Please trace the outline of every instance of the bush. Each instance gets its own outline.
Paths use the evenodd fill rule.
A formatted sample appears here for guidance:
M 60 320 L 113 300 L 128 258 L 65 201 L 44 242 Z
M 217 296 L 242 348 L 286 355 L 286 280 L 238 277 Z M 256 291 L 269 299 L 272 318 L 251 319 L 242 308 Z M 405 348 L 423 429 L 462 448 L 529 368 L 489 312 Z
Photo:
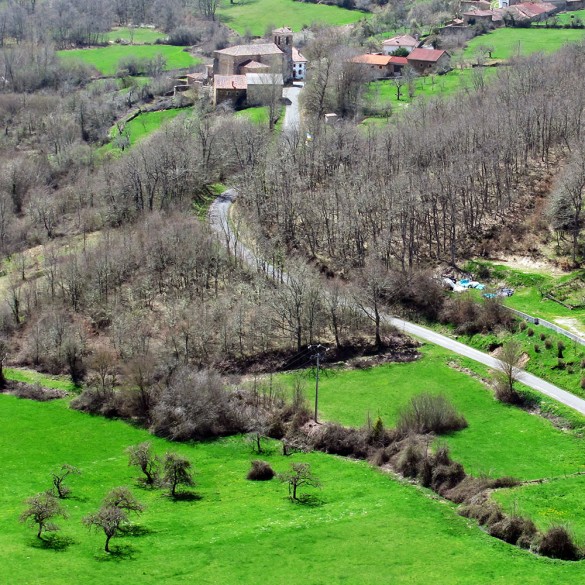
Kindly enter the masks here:
M 534 347 L 534 352 L 536 353 L 540 353 L 540 346 L 537 344 L 535 344 Z
M 260 481 L 267 481 L 272 479 L 275 475 L 274 471 L 268 462 L 261 460 L 255 460 L 251 462 L 251 468 L 247 475 L 247 480 Z
M 459 514 L 465 517 L 477 520 L 479 525 L 489 527 L 501 521 L 505 517 L 499 505 L 491 501 L 487 500 L 480 503 L 471 504 L 463 507 L 459 510 Z
M 369 450 L 365 431 L 351 428 L 346 428 L 338 424 L 329 423 L 325 425 L 317 435 L 313 441 L 313 445 L 315 449 L 329 453 L 344 456 L 353 456 L 357 458 L 366 458 Z
M 200 33 L 196 30 L 185 26 L 181 26 L 173 30 L 169 35 L 166 43 L 170 45 L 181 46 L 190 46 L 198 43 L 201 39 Z
M 505 516 L 504 518 L 490 526 L 489 530 L 489 534 L 510 544 L 518 544 L 520 541 L 525 549 L 529 547 L 537 533 L 536 527 L 532 521 L 518 516 Z
M 521 406 L 525 404 L 524 396 L 513 388 L 510 388 L 509 384 L 504 380 L 496 379 L 494 386 L 494 393 L 497 400 L 503 403 L 517 406 Z
M 545 347 L 548 351 L 549 350 L 551 349 L 553 345 L 551 340 L 547 338 L 545 340 Z
M 565 350 L 565 346 L 563 342 L 560 339 L 557 343 L 557 356 L 560 360 L 561 359 L 563 358 L 563 351 Z
M 408 441 L 405 448 L 401 452 L 396 465 L 396 470 L 405 477 L 414 478 L 418 476 L 420 463 L 424 457 L 419 446 L 413 441 Z
M 404 436 L 410 433 L 424 434 L 433 432 L 439 434 L 466 428 L 468 424 L 464 417 L 458 414 L 454 408 L 443 395 L 435 395 L 428 393 L 422 393 L 413 397 L 407 406 L 400 411 L 397 424 L 397 431 Z
M 518 325 L 519 332 L 520 331 L 524 331 L 527 327 L 527 325 L 525 321 L 520 321 Z
M 544 534 L 538 547 L 538 551 L 541 555 L 564 560 L 578 560 L 581 556 L 579 549 L 574 543 L 567 529 L 561 526 L 553 526 Z
M 534 330 L 531 328 L 529 328 L 526 332 L 527 336 L 530 337 L 534 336 Z
M 545 341 L 547 338 L 546 334 L 541 332 L 539 336 L 541 341 Z
M 68 395 L 66 391 L 55 389 L 50 389 L 42 387 L 38 384 L 33 385 L 20 382 L 12 382 L 11 384 L 12 388 L 8 390 L 16 396 L 20 398 L 33 400 L 43 402 L 62 398 Z
M 447 465 L 439 465 L 433 470 L 431 482 L 431 486 L 433 490 L 442 495 L 447 491 L 453 488 L 461 482 L 466 476 L 463 466 L 457 462 L 451 462 Z

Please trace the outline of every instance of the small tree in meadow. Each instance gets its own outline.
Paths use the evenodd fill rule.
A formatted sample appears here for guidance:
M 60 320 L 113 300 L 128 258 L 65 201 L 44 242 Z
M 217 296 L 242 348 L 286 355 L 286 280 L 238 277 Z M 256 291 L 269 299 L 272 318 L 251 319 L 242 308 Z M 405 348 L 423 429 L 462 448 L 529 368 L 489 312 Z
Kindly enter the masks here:
M 70 495 L 71 489 L 63 483 L 69 475 L 80 475 L 81 471 L 77 467 L 67 464 L 63 464 L 60 468 L 52 473 L 53 492 L 58 498 L 63 499 Z
M 65 510 L 56 498 L 51 494 L 46 492 L 40 493 L 30 498 L 25 501 L 27 507 L 20 516 L 20 521 L 24 523 L 30 523 L 38 526 L 37 537 L 42 540 L 42 532 L 54 532 L 59 530 L 58 526 L 52 522 L 52 518 L 59 517 L 67 518 L 67 514 Z
M 305 463 L 292 463 L 290 471 L 278 475 L 278 477 L 282 483 L 286 483 L 288 485 L 289 497 L 294 501 L 298 501 L 297 492 L 300 487 L 309 487 L 320 488 L 321 484 L 319 480 L 312 472 L 309 464 Z
M 191 470 L 192 466 L 191 462 L 187 459 L 175 453 L 170 452 L 165 454 L 163 465 L 164 473 L 162 480 L 163 484 L 169 488 L 169 495 L 175 499 L 177 496 L 177 487 L 181 485 L 188 486 L 195 486 Z
M 139 468 L 146 477 L 142 480 L 144 484 L 150 487 L 156 485 L 159 479 L 159 475 L 161 463 L 160 459 L 153 451 L 151 443 L 147 441 L 139 444 L 128 447 L 126 451 L 129 457 L 129 466 L 135 466 Z

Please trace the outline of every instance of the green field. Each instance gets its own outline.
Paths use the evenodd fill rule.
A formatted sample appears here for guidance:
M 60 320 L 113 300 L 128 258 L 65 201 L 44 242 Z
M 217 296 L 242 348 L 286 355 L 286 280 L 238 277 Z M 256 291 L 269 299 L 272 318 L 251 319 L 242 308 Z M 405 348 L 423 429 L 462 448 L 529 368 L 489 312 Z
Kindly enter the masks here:
M 128 138 L 130 147 L 134 145 L 142 139 L 157 131 L 166 123 L 174 119 L 180 114 L 189 115 L 191 110 L 188 108 L 179 108 L 152 112 L 144 112 L 132 120 L 126 123 L 124 131 Z M 121 150 L 114 139 L 119 133 L 118 129 L 115 125 L 110 132 L 112 140 L 99 149 L 100 153 Z
M 474 523 L 456 515 L 452 505 L 441 502 L 426 491 L 399 482 L 361 462 L 353 462 L 318 453 L 296 455 L 291 459 L 275 454 L 267 457 L 278 471 L 286 470 L 291 460 L 309 462 L 323 484 L 316 507 L 289 503 L 285 487 L 277 482 L 249 482 L 244 479 L 252 455 L 239 438 L 189 445 L 176 444 L 171 447 L 194 460 L 200 500 L 173 502 L 158 491 L 147 491 L 134 485 L 135 470 L 128 467 L 124 447 L 149 439 L 147 433 L 121 422 L 102 419 L 67 410 L 63 401 L 41 404 L 0 395 L 0 418 L 8 422 L 0 438 L 3 471 L 1 479 L 0 545 L 3 552 L 3 581 L 45 585 L 79 583 L 137 584 L 232 583 L 322 584 L 329 583 L 370 584 L 384 583 L 403 584 L 438 582 L 449 585 L 574 583 L 582 574 L 582 564 L 552 561 L 532 555 L 486 535 Z M 65 501 L 70 517 L 59 521 L 61 550 L 42 546 L 35 537 L 33 529 L 18 523 L 23 499 L 49 487 L 49 470 L 65 462 L 80 467 L 84 474 L 71 479 L 72 496 Z M 107 490 L 117 485 L 128 485 L 147 509 L 136 521 L 138 535 L 112 539 L 113 555 L 102 553 L 103 535 L 90 533 L 81 525 L 81 517 L 96 509 Z M 162 454 L 170 447 L 167 442 L 152 438 L 156 450 Z M 493 448 L 502 449 L 502 443 L 492 442 Z
M 151 28 L 143 27 L 130 28 L 126 27 L 119 27 L 105 34 L 106 41 L 114 42 L 119 39 L 136 44 L 147 44 L 154 43 L 160 39 L 164 39 L 168 36 L 164 33 Z
M 472 363 L 434 346 L 425 346 L 423 360 L 406 364 L 393 364 L 365 370 L 327 371 L 321 377 L 319 387 L 319 408 L 322 418 L 353 426 L 363 426 L 368 413 L 373 420 L 380 415 L 387 426 L 393 426 L 398 412 L 414 394 L 424 391 L 444 394 L 468 420 L 469 428 L 440 439 L 448 443 L 456 460 L 460 461 L 470 474 L 496 476 L 512 475 L 524 479 L 548 477 L 585 470 L 585 445 L 582 439 L 556 429 L 545 419 L 531 415 L 517 408 L 505 406 L 495 400 L 490 390 L 479 381 L 449 366 L 449 362 L 461 363 L 468 368 L 475 368 Z M 314 380 L 312 372 L 305 372 L 304 377 L 308 401 L 314 400 Z M 297 374 L 288 374 L 282 377 L 285 383 L 291 384 Z
M 273 28 L 285 26 L 291 27 L 295 31 L 299 31 L 304 27 L 317 23 L 326 24 L 330 26 L 339 26 L 354 23 L 368 15 L 356 10 L 347 10 L 340 7 L 286 0 L 236 0 L 234 4 L 223 2 L 217 12 L 220 20 L 240 34 L 248 33 L 257 36 L 261 36 L 265 34 L 267 27 Z
M 367 98 L 374 103 L 379 102 L 385 104 L 390 104 L 392 111 L 396 112 L 408 107 L 413 102 L 420 99 L 435 97 L 448 96 L 457 92 L 470 90 L 474 88 L 472 76 L 474 74 L 472 69 L 454 69 L 443 75 L 433 75 L 418 77 L 415 81 L 415 95 L 410 99 L 406 84 L 402 85 L 400 100 L 397 99 L 398 92 L 395 82 L 391 80 L 383 80 L 370 83 Z M 486 83 L 497 71 L 493 68 L 485 68 L 482 72 Z
M 17 368 L 3 368 L 4 374 L 7 380 L 22 382 L 33 385 L 37 384 L 43 387 L 52 389 L 63 390 L 67 392 L 75 392 L 79 390 L 72 382 L 64 377 L 60 377 L 45 375 L 32 370 Z
M 559 24 L 569 24 L 577 19 L 581 19 L 583 21 L 585 18 L 585 10 L 579 10 L 575 11 L 567 12 L 556 14 L 552 18 L 556 19 Z M 540 23 L 533 23 L 533 26 L 545 26 L 545 22 Z
M 118 69 L 118 65 L 121 59 L 131 57 L 151 59 L 160 53 L 166 60 L 166 70 L 189 68 L 201 61 L 180 47 L 161 45 L 109 45 L 111 46 L 99 48 L 67 50 L 58 51 L 59 57 L 66 60 L 79 60 L 94 67 L 103 75 L 115 75 Z
M 501 28 L 487 34 L 476 37 L 469 42 L 464 52 L 466 58 L 473 60 L 475 52 L 479 46 L 486 45 L 494 47 L 491 58 L 505 60 L 517 55 L 527 55 L 537 52 L 551 53 L 558 50 L 566 43 L 581 41 L 585 38 L 585 29 L 577 29 L 509 28 Z

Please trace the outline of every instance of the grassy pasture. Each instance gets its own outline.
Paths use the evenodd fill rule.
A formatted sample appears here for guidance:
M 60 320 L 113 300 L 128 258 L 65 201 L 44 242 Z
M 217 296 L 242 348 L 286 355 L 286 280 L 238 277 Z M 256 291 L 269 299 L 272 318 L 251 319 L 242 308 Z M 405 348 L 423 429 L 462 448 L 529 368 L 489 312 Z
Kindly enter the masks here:
M 162 45 L 112 45 L 105 47 L 86 49 L 63 50 L 58 52 L 59 58 L 67 60 L 80 60 L 94 67 L 103 75 L 115 75 L 118 69 L 119 61 L 124 58 L 131 57 L 151 59 L 161 53 L 166 60 L 166 70 L 188 68 L 198 63 L 199 59 L 193 56 L 181 47 Z
M 582 439 L 556 429 L 545 419 L 531 415 L 517 408 L 505 406 L 495 401 L 490 390 L 479 381 L 447 365 L 456 362 L 468 368 L 476 368 L 471 363 L 439 348 L 424 345 L 422 360 L 405 364 L 394 364 L 363 370 L 349 370 L 325 371 L 319 383 L 319 408 L 322 418 L 353 426 L 363 426 L 368 412 L 373 420 L 380 415 L 387 426 L 393 426 L 401 408 L 405 406 L 413 395 L 425 391 L 444 394 L 468 420 L 469 428 L 440 439 L 448 443 L 455 459 L 461 462 L 470 474 L 496 476 L 511 475 L 525 479 L 548 477 L 585 470 L 585 446 Z M 301 374 L 306 384 L 306 395 L 309 402 L 314 401 L 314 376 L 310 370 Z M 285 384 L 293 384 L 296 374 L 288 374 L 282 377 Z
M 189 115 L 190 111 L 188 108 L 179 108 L 152 112 L 146 112 L 142 113 L 137 117 L 125 124 L 125 131 L 128 136 L 131 147 L 139 141 L 157 131 L 166 123 L 174 119 L 181 114 Z M 113 140 L 98 149 L 101 154 L 108 152 L 119 152 L 122 150 L 117 147 L 114 139 L 118 134 L 118 129 L 114 126 L 110 132 Z
M 490 45 L 494 47 L 491 58 L 505 60 L 517 55 L 527 55 L 537 52 L 551 53 L 558 50 L 567 43 L 581 41 L 585 38 L 585 29 L 546 29 L 539 27 L 537 28 L 500 28 L 487 34 L 476 37 L 469 42 L 464 52 L 465 56 L 469 59 L 473 59 L 476 49 L 482 45 Z
M 7 380 L 22 382 L 29 384 L 38 384 L 43 387 L 60 390 L 64 390 L 68 392 L 74 392 L 78 390 L 76 386 L 71 381 L 64 377 L 51 376 L 39 373 L 35 371 L 21 368 L 4 368 L 4 374 Z
M 145 27 L 130 28 L 126 27 L 118 27 L 105 34 L 106 41 L 114 42 L 118 39 L 136 44 L 147 44 L 154 43 L 160 39 L 164 39 L 168 36 L 164 33 L 151 28 Z
M 289 26 L 295 31 L 300 31 L 304 26 L 308 26 L 314 23 L 320 23 L 332 26 L 339 26 L 353 23 L 368 16 L 364 13 L 356 10 L 349 10 L 334 6 L 300 2 L 292 0 L 236 0 L 234 4 L 225 2 L 221 4 L 217 12 L 220 20 L 240 34 L 250 33 L 255 36 L 262 36 L 268 27 L 275 27 Z
M 493 496 L 506 510 L 530 517 L 542 531 L 553 525 L 560 524 L 566 526 L 574 535 L 579 544 L 585 544 L 585 507 L 583 503 L 583 498 L 585 494 L 585 477 L 581 476 L 558 478 L 552 481 L 540 484 L 531 484 L 512 489 L 507 489 L 496 492 Z
M 376 583 L 511 584 L 574 583 L 581 575 L 583 566 L 540 558 L 491 538 L 469 521 L 454 514 L 453 507 L 429 496 L 427 492 L 395 480 L 361 462 L 352 462 L 319 453 L 295 455 L 292 460 L 309 462 L 323 483 L 317 506 L 292 505 L 286 497 L 286 487 L 276 482 L 249 482 L 244 479 L 252 455 L 239 438 L 190 445 L 172 444 L 172 448 L 193 459 L 197 472 L 199 501 L 172 502 L 158 491 L 143 490 L 134 484 L 135 470 L 128 467 L 124 448 L 150 438 L 159 454 L 170 445 L 122 422 L 98 418 L 67 410 L 64 401 L 41 404 L 0 395 L 0 419 L 9 421 L 0 437 L 3 472 L 0 482 L 0 543 L 3 553 L 3 578 L 6 583 L 64 585 L 72 582 L 126 584 L 233 583 L 253 584 L 266 581 L 285 584 Z M 23 499 L 48 487 L 49 470 L 65 462 L 81 467 L 83 475 L 71 478 L 72 495 L 65 503 L 71 517 L 60 521 L 62 550 L 41 546 L 32 529 L 17 523 Z M 115 485 L 128 485 L 148 508 L 135 522 L 141 534 L 112 540 L 113 556 L 102 553 L 103 536 L 86 532 L 79 519 L 95 509 L 106 492 Z M 292 459 L 275 454 L 267 457 L 278 471 L 286 469 Z

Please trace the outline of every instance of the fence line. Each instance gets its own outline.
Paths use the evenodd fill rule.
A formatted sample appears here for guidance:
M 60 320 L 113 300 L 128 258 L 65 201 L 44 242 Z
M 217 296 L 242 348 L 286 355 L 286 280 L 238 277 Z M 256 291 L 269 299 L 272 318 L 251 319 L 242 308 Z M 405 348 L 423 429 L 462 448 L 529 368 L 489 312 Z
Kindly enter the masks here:
M 530 323 L 543 326 L 544 327 L 552 330 L 570 339 L 575 342 L 585 346 L 585 339 L 562 328 L 548 321 L 527 314 L 512 308 L 508 308 L 508 310 Z

